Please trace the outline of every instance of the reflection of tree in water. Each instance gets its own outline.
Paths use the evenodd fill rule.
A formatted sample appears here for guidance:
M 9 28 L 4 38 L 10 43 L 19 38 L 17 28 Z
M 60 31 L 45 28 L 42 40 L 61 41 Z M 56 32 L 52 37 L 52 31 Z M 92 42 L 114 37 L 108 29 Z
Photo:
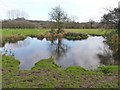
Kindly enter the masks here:
M 53 56 L 58 60 L 61 56 L 66 55 L 67 52 L 69 48 L 66 44 L 62 43 L 62 39 L 58 39 L 57 41 L 59 42 L 53 41 L 51 41 L 51 44 L 49 49 L 50 49 L 52 53 L 52 57 Z
M 100 59 L 100 63 L 105 65 L 109 65 L 118 64 L 115 54 L 116 52 L 112 49 L 111 49 L 110 45 L 109 48 L 107 44 L 105 44 L 103 48 L 104 49 L 100 51 L 104 51 L 102 53 L 98 54 L 98 56 Z

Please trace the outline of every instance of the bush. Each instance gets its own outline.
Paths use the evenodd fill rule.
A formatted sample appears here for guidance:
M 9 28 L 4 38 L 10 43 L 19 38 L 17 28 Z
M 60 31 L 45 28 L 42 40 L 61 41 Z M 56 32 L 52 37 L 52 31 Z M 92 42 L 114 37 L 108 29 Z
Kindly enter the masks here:
M 42 39 L 44 38 L 43 34 L 39 33 L 37 34 L 37 38 L 41 40 Z
M 88 36 L 85 34 L 79 33 L 75 33 L 67 32 L 69 33 L 65 33 L 64 36 L 66 39 L 71 40 L 76 40 L 87 39 Z
M 14 43 L 20 40 L 26 39 L 25 38 L 25 36 L 21 34 L 13 34 L 13 35 L 2 38 L 2 43 L 10 42 Z
M 99 67 L 99 70 L 103 72 L 105 74 L 112 73 L 112 70 L 108 67 L 101 66 L 103 67 Z

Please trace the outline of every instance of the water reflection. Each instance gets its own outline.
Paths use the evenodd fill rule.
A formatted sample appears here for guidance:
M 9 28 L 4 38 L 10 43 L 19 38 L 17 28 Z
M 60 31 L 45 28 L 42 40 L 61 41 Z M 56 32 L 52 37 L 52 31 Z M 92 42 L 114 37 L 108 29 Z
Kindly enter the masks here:
M 57 40 L 56 40 L 50 43 L 52 44 L 49 46 L 49 50 L 51 51 L 53 57 L 57 60 L 59 60 L 60 57 L 65 56 L 66 56 L 66 54 L 69 48 L 70 50 L 70 48 L 66 43 L 62 43 L 64 42 L 64 39 L 59 39 Z
M 20 69 L 29 69 L 34 66 L 35 63 L 42 59 L 48 58 L 52 56 L 53 57 L 56 59 L 56 63 L 62 67 L 65 68 L 71 66 L 79 66 L 83 67 L 87 69 L 95 69 L 101 64 L 107 64 L 109 63 L 103 63 L 110 60 L 114 60 L 113 58 L 105 60 L 102 61 L 98 56 L 102 55 L 104 51 L 104 49 L 105 47 L 108 52 L 109 50 L 111 55 L 112 57 L 112 53 L 111 51 L 105 43 L 102 42 L 105 40 L 103 37 L 90 36 L 88 39 L 84 40 L 77 40 L 75 41 L 63 39 L 61 40 L 56 40 L 52 42 L 45 39 L 41 40 L 39 40 L 36 38 L 27 37 L 24 41 L 19 41 L 16 43 L 6 43 L 4 47 L 2 48 L 0 48 L 0 51 L 2 51 L 2 53 L 6 53 L 8 55 L 14 54 L 14 57 L 19 60 L 20 60 Z M 113 62 L 109 62 L 112 63 L 113 65 Z

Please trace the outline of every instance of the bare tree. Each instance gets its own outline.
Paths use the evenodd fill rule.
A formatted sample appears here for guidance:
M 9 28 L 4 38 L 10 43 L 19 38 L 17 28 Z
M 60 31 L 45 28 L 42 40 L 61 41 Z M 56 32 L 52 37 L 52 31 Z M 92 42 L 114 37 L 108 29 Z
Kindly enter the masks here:
M 50 19 L 49 17 L 49 19 L 53 22 L 55 22 L 55 28 L 56 26 L 58 30 L 57 31 L 59 34 L 61 32 L 63 28 L 63 24 L 67 19 L 67 14 L 65 14 L 65 13 L 60 6 L 56 6 L 56 7 L 52 9 L 52 10 L 49 14 Z
M 11 12 L 12 11 L 8 10 L 6 16 L 7 14 L 7 16 L 10 21 L 11 17 Z
M 12 20 L 19 18 L 25 18 L 23 19 L 28 18 L 28 14 L 24 11 L 21 11 L 17 9 L 12 9 L 14 10 L 8 10 L 6 16 L 7 14 L 8 19 L 14 19 Z
M 24 11 L 21 11 L 21 15 L 20 13 L 22 19 L 23 17 L 24 19 L 25 14 Z
M 91 30 L 93 28 L 93 24 L 96 22 L 91 19 L 89 21 Z
M 21 18 L 27 18 L 28 16 L 28 15 L 25 11 L 21 11 Z
M 11 19 L 15 19 L 15 10 L 11 10 Z
M 75 21 L 79 18 L 76 16 L 71 16 L 70 18 L 71 22 L 77 22 Z
M 16 17 L 19 18 L 20 16 L 20 10 L 16 10 Z

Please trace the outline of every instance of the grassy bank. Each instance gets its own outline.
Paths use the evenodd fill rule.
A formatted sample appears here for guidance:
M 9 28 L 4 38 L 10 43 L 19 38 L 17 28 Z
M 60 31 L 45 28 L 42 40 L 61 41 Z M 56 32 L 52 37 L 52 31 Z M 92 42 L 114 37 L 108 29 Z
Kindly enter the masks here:
M 43 60 L 40 61 L 36 63 L 34 67 L 32 67 L 32 69 L 28 71 L 29 70 L 19 70 L 19 66 L 20 62 L 12 57 L 4 56 L 3 54 L 2 63 L 3 67 L 2 70 L 3 74 L 2 75 L 2 84 L 3 88 L 88 88 L 117 88 L 118 86 L 118 67 L 116 66 L 110 66 L 100 67 L 96 70 L 92 71 L 93 70 L 87 70 L 81 67 L 75 66 L 69 67 L 65 69 L 60 68 L 59 66 L 55 64 L 53 59 L 51 58 Z

